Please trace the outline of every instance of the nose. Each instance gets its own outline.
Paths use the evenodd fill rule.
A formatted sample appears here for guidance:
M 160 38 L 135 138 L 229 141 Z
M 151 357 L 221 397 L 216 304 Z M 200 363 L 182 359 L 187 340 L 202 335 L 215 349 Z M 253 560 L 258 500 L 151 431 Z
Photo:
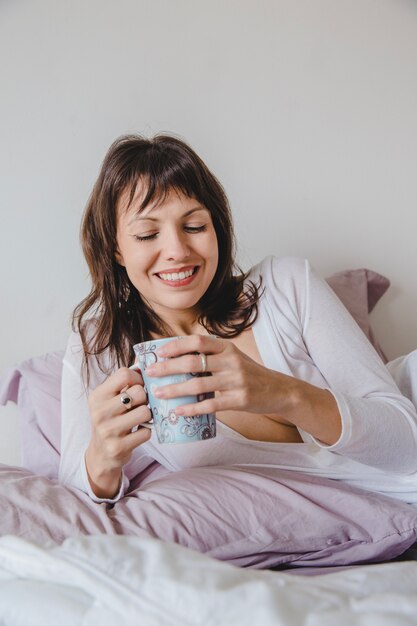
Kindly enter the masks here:
M 187 233 L 185 233 L 181 230 L 173 229 L 167 234 L 166 241 L 164 242 L 165 246 L 165 256 L 167 260 L 178 260 L 187 259 L 190 255 L 191 252 L 190 247 L 188 240 Z

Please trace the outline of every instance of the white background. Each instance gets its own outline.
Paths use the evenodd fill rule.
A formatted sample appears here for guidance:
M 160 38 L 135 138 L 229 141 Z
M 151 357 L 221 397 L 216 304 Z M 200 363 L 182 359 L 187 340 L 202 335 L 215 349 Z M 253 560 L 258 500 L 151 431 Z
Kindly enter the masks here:
M 72 309 L 88 291 L 87 271 L 78 244 L 79 220 L 106 150 L 115 137 L 128 132 L 172 132 L 188 140 L 226 187 L 234 211 L 242 265 L 244 270 L 267 254 L 307 256 L 324 276 L 345 268 L 369 267 L 389 277 L 392 285 L 372 317 L 374 331 L 390 359 L 417 347 L 416 213 L 417 199 L 417 2 L 413 0 L 73 0 L 0 0 L 0 235 L 1 333 L 0 372 L 25 358 L 64 347 Z M 18 416 L 14 406 L 0 407 L 0 462 L 19 462 Z

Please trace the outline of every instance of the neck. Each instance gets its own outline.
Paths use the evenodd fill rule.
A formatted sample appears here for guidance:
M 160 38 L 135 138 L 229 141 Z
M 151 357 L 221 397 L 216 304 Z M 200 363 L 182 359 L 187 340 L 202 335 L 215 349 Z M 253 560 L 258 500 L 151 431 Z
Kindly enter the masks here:
M 190 315 L 186 316 L 174 313 L 169 316 L 169 319 L 162 318 L 163 322 L 170 330 L 170 336 L 184 336 L 194 334 L 207 334 L 206 330 L 198 321 L 195 315 Z M 154 339 L 158 338 L 155 334 Z

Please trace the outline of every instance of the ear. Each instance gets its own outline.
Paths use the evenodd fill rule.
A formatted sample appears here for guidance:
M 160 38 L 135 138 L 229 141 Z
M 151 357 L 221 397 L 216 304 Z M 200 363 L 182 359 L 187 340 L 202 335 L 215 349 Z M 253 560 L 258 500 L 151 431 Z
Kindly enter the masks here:
M 115 253 L 115 258 L 117 263 L 123 267 L 125 267 L 125 265 L 123 257 L 118 249 L 117 249 Z

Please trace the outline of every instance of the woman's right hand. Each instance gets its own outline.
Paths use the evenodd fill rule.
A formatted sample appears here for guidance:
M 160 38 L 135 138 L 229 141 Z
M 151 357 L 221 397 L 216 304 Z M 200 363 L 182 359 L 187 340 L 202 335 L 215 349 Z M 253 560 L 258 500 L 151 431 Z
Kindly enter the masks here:
M 129 460 L 134 449 L 150 439 L 152 430 L 142 427 L 132 432 L 133 428 L 151 419 L 151 414 L 147 404 L 147 399 L 140 372 L 123 367 L 114 373 L 103 383 L 90 393 L 89 403 L 92 431 L 91 438 L 85 456 L 87 472 L 91 487 L 95 495 L 99 498 L 113 498 L 119 491 L 123 467 Z M 125 390 L 132 399 L 129 409 L 121 401 L 121 394 Z

